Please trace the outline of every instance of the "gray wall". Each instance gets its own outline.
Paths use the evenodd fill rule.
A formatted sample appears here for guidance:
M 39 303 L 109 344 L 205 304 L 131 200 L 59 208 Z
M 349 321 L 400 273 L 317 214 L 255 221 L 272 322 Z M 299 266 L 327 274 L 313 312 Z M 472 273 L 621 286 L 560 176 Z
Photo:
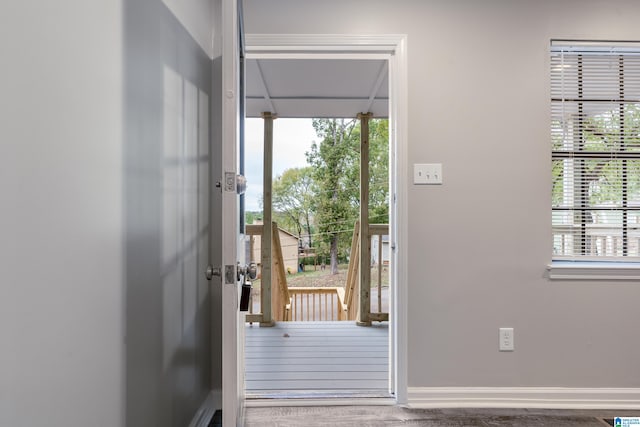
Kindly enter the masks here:
M 54 2 L 28 2 L 9 0 L 2 3 L 0 18 L 0 291 L 0 425 L 15 427 L 56 426 L 121 426 L 124 415 L 124 305 L 122 227 L 123 194 L 122 169 L 122 11 L 120 1 L 63 0 Z
M 13 427 L 150 426 L 186 426 L 220 374 L 211 370 L 211 291 L 202 274 L 209 257 L 209 189 L 212 133 L 210 117 L 213 85 L 221 80 L 212 78 L 213 61 L 201 46 L 208 31 L 197 31 L 201 39 L 198 45 L 160 0 L 65 0 L 33 3 L 10 0 L 3 3 L 0 19 L 0 117 L 0 425 Z
M 640 387 L 640 340 L 638 335 L 640 286 L 632 282 L 573 281 L 553 282 L 545 278 L 545 269 L 551 258 L 549 125 L 550 121 L 548 47 L 551 38 L 621 40 L 640 40 L 640 3 L 627 0 L 572 0 L 550 1 L 500 0 L 455 0 L 353 1 L 247 0 L 245 6 L 246 33 L 408 34 L 409 140 L 407 164 L 442 162 L 444 186 L 408 186 L 408 255 L 409 387 L 476 386 Z M 515 353 L 498 353 L 498 327 L 515 327 Z M 412 171 L 406 170 L 406 180 L 411 183 Z
M 125 135 L 124 164 L 125 170 L 126 346 L 126 425 L 139 427 L 186 426 L 211 389 L 211 287 L 203 274 L 209 262 L 209 234 L 211 230 L 209 198 L 211 169 L 210 120 L 212 89 L 212 60 L 160 0 L 126 1 L 124 17 L 125 75 Z

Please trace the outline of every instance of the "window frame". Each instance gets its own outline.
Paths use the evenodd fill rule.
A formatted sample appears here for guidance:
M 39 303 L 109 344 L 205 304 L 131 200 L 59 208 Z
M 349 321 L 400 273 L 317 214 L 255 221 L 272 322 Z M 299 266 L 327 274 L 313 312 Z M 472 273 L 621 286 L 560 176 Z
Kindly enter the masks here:
M 629 78 L 625 73 L 625 60 L 630 52 L 640 56 L 640 44 L 633 42 L 586 42 L 580 41 L 552 40 L 550 50 L 550 70 L 551 86 L 550 96 L 552 153 L 552 179 L 555 162 L 562 161 L 562 179 L 572 179 L 571 191 L 575 194 L 568 199 L 573 199 L 570 204 L 555 206 L 552 199 L 552 231 L 554 246 L 559 235 L 561 244 L 569 236 L 571 247 L 568 254 L 556 254 L 555 246 L 552 252 L 552 262 L 548 266 L 550 278 L 640 279 L 640 246 L 637 255 L 629 256 L 630 236 L 629 212 L 633 211 L 640 212 L 640 206 L 629 206 L 628 169 L 627 160 L 640 160 L 640 151 L 625 151 L 625 124 L 626 104 L 640 105 L 640 99 L 630 102 L 625 97 L 625 79 Z M 619 135 L 619 149 L 599 153 L 585 150 L 584 121 L 587 117 L 583 111 L 584 103 L 593 101 L 583 97 L 582 90 L 584 79 L 581 56 L 596 54 L 619 57 L 619 99 L 609 99 L 610 104 L 617 106 Z M 558 70 L 554 70 L 554 55 L 568 53 L 578 58 L 577 83 L 577 98 L 568 100 L 577 110 L 578 123 L 575 127 L 578 133 L 577 138 L 572 135 L 571 148 L 554 149 L 554 105 L 565 102 L 564 85 L 559 99 L 554 91 L 554 78 L 558 79 Z M 614 159 L 621 162 L 621 193 L 620 206 L 602 207 L 589 204 L 588 183 L 583 175 L 587 172 L 586 160 L 592 158 L 599 159 L 605 163 Z M 587 236 L 588 213 L 601 210 L 606 211 L 621 212 L 621 225 L 610 228 L 622 233 L 622 254 L 609 256 L 607 251 L 602 255 L 590 256 L 592 239 Z M 565 212 L 565 215 L 578 215 L 578 220 L 560 226 L 553 220 L 554 212 Z M 577 226 L 579 230 L 579 237 L 577 247 L 572 229 Z M 570 178 L 566 178 L 565 172 L 571 163 Z M 570 233 L 555 233 L 566 226 Z M 564 73 L 560 71 L 560 74 L 564 80 Z M 562 144 L 566 145 L 565 135 Z M 565 125 L 563 117 L 560 124 Z M 575 195 L 577 186 L 579 194 Z

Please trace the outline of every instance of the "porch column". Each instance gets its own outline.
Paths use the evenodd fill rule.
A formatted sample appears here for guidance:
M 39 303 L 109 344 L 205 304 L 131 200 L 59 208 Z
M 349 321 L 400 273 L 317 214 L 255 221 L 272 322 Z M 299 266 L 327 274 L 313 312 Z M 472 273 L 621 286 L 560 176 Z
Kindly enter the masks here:
M 261 303 L 262 319 L 260 323 L 261 326 L 273 326 L 272 307 L 272 240 L 273 236 L 272 229 L 272 191 L 273 147 L 273 120 L 276 117 L 269 112 L 264 112 L 262 115 L 264 122 L 264 149 L 263 172 L 263 224 L 261 238 Z
M 369 120 L 373 115 L 370 113 L 362 113 L 357 115 L 361 125 L 360 156 L 360 195 L 359 236 L 360 240 L 359 267 L 359 297 L 358 312 L 356 324 L 360 326 L 371 326 L 370 311 L 370 293 L 371 273 L 370 269 L 371 259 L 371 246 L 369 232 L 369 212 L 368 208 L 369 198 Z

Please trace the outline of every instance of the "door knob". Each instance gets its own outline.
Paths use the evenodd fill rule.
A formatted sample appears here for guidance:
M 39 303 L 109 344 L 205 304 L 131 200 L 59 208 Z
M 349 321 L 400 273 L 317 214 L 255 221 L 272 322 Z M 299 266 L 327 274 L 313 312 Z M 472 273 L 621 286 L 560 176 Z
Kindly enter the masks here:
M 206 270 L 205 272 L 205 276 L 207 280 L 211 280 L 215 276 L 220 277 L 221 275 L 221 268 L 219 267 L 214 267 L 211 265 L 209 265 Z

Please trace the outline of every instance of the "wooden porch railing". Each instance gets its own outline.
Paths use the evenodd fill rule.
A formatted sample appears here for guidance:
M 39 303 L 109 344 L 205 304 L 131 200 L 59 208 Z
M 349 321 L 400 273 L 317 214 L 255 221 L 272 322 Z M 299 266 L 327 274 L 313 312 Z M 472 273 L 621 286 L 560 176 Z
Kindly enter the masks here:
M 351 252 L 345 287 L 288 287 L 277 223 L 274 222 L 272 232 L 272 254 L 271 283 L 270 302 L 271 318 L 276 321 L 332 321 L 357 320 L 360 288 L 359 280 L 360 250 L 359 222 L 356 222 L 352 239 Z M 382 236 L 388 235 L 389 231 L 388 224 L 369 224 L 369 242 L 373 236 L 378 236 L 377 279 L 377 312 L 373 310 L 368 314 L 369 321 L 388 321 L 388 312 L 382 312 L 382 272 L 384 267 L 382 247 Z M 261 313 L 253 313 L 253 301 L 249 304 L 250 313 L 246 315 L 246 322 L 262 322 L 264 318 L 262 311 L 266 308 L 261 306 Z M 247 225 L 246 234 L 250 236 L 261 235 L 263 225 Z M 367 290 L 371 290 L 371 283 L 365 285 Z M 261 294 L 268 291 L 261 286 Z M 253 256 L 253 247 L 250 252 Z
M 288 289 L 291 296 L 291 321 L 337 321 L 348 320 L 346 306 L 344 303 L 344 289 L 336 287 L 292 287 Z
M 345 301 L 347 308 L 347 313 L 350 320 L 357 318 L 358 304 L 357 296 L 359 292 L 358 275 L 360 254 L 359 221 L 356 221 L 354 225 L 354 230 L 352 238 L 352 242 L 345 287 Z
M 344 289 L 335 287 L 288 287 L 280 239 L 277 225 L 274 221 L 272 232 L 272 264 L 271 297 L 266 299 L 271 300 L 272 319 L 276 321 L 314 321 L 347 320 L 346 307 L 344 300 Z M 246 315 L 246 322 L 262 322 L 264 318 L 263 306 L 260 313 L 253 313 L 253 297 L 249 303 L 250 313 Z M 263 224 L 247 225 L 246 234 L 252 238 L 257 235 L 262 235 Z M 265 288 L 261 286 L 261 293 L 267 292 Z M 253 257 L 253 246 L 250 252 Z M 265 282 L 261 279 L 261 284 Z
M 281 245 L 277 223 L 272 221 L 272 230 L 271 249 L 272 253 L 271 262 L 271 279 L 269 288 L 262 286 L 266 280 L 261 280 L 261 295 L 267 295 L 262 300 L 261 309 L 261 313 L 251 313 L 253 300 L 249 304 L 251 308 L 250 313 L 246 315 L 246 322 L 264 322 L 266 318 L 270 324 L 273 321 L 287 321 L 291 320 L 291 298 L 286 279 L 286 275 Z M 256 235 L 262 235 L 263 228 L 262 224 L 246 225 L 246 234 L 251 238 Z M 267 303 L 268 307 L 263 306 L 265 300 Z M 265 317 L 264 310 L 269 310 Z M 253 256 L 253 250 L 251 250 L 251 256 Z
M 597 257 L 600 256 L 623 256 L 624 248 L 624 240 L 622 230 L 603 223 L 586 223 L 584 230 L 584 240 L 582 240 L 580 230 L 581 226 L 577 224 L 558 225 L 553 227 L 554 247 L 554 255 L 565 256 L 585 255 Z M 627 244 L 626 251 L 628 256 L 640 256 L 640 224 L 630 223 L 627 228 L 627 235 L 626 240 Z
M 384 313 L 382 310 L 382 283 L 383 271 L 386 264 L 383 259 L 383 236 L 389 236 L 389 224 L 370 224 L 369 229 L 370 240 L 373 236 L 377 236 L 378 245 L 377 262 L 376 269 L 377 267 L 377 312 L 372 310 L 371 315 L 373 320 L 379 320 L 374 318 L 380 317 L 385 318 L 382 320 L 388 320 L 388 313 Z
M 357 319 L 358 307 L 360 288 L 359 280 L 360 258 L 360 250 L 359 221 L 355 222 L 353 235 L 349 263 L 345 288 L 345 302 L 348 315 L 348 319 Z M 370 321 L 388 321 L 389 316 L 387 312 L 382 312 L 382 271 L 384 267 L 382 260 L 382 237 L 389 234 L 389 224 L 369 224 L 369 242 L 372 236 L 378 236 L 377 289 L 377 312 L 371 311 L 368 315 Z M 371 284 L 370 282 L 367 289 L 370 290 Z

